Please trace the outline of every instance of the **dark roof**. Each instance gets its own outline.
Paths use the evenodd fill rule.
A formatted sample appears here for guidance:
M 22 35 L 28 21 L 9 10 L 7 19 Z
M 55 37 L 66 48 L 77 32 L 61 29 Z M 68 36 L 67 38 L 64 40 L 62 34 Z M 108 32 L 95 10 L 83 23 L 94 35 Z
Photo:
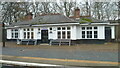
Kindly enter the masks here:
M 86 19 L 91 20 L 91 23 L 95 23 L 93 22 L 98 23 L 104 23 L 105 21 L 100 20 L 90 16 L 82 16 L 76 17 L 80 19 L 78 21 L 76 18 L 75 16 L 72 16 L 69 18 L 76 19 L 77 21 L 82 22 L 87 22 L 87 21 L 83 19 Z
M 76 21 L 65 16 L 60 14 L 49 14 L 45 15 L 42 15 L 38 16 L 31 20 L 25 21 L 20 21 L 16 23 L 12 24 L 15 25 L 22 25 L 35 24 L 50 24 L 63 23 L 71 23 L 76 22 Z
M 111 23 L 120 23 L 120 19 L 116 20 L 107 20 Z

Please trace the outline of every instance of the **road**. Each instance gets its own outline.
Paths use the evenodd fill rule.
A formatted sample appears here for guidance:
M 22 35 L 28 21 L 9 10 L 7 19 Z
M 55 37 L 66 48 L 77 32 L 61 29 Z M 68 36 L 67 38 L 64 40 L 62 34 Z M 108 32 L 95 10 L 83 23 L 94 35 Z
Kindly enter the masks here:
M 57 64 L 61 63 L 62 64 L 69 64 L 67 63 L 66 62 L 66 60 L 70 64 L 73 65 L 77 65 L 81 64 L 83 65 L 87 65 L 86 63 L 92 63 L 92 65 L 96 65 L 96 64 L 98 65 L 102 63 L 102 64 L 102 65 L 106 65 L 108 64 L 103 64 L 105 61 L 105 63 L 109 63 L 109 62 L 111 63 L 107 65 L 110 66 L 108 65 L 115 64 L 115 66 L 118 61 L 118 52 L 117 45 L 113 44 L 103 45 L 88 45 L 72 46 L 55 46 L 41 45 L 43 46 L 39 45 L 35 46 L 29 45 L 28 46 L 24 45 L 13 45 L 15 46 L 7 44 L 8 45 L 4 48 L 2 48 L 2 55 L 14 56 L 12 58 L 12 59 L 8 57 L 3 57 L 3 59 L 5 58 L 10 59 L 15 61 L 18 60 L 16 61 L 26 61 L 24 60 L 28 61 L 37 62 L 42 62 L 42 61 L 46 63 L 52 63 L 54 62 L 49 60 L 55 60 L 54 63 Z M 58 63 L 56 60 L 56 59 L 59 61 Z M 27 59 L 22 59 L 25 58 L 26 58 L 27 56 Z M 14 58 L 15 58 L 17 59 L 15 60 L 14 59 Z M 83 63 L 86 62 L 84 63 L 86 64 L 82 64 Z M 42 59 L 44 58 L 45 60 Z M 19 58 L 17 58 L 15 57 L 17 57 Z M 34 59 L 36 60 L 33 60 Z M 46 60 L 48 61 L 45 61 Z
M 64 49 L 59 48 L 61 49 L 57 48 L 58 49 L 52 48 L 45 48 L 41 49 L 43 48 L 38 49 L 34 49 L 30 48 L 32 49 L 19 47 L 13 48 L 9 48 L 7 47 L 2 49 L 2 54 L 5 55 L 19 56 L 23 56 L 36 57 L 52 58 L 65 59 L 69 59 L 84 60 L 88 60 L 103 61 L 110 61 L 117 62 L 118 60 L 118 52 L 114 51 L 113 52 L 109 51 L 111 52 L 107 51 L 101 51 L 103 52 L 99 51 L 87 51 L 79 50 L 78 48 L 74 49 L 66 49 L 62 48 Z

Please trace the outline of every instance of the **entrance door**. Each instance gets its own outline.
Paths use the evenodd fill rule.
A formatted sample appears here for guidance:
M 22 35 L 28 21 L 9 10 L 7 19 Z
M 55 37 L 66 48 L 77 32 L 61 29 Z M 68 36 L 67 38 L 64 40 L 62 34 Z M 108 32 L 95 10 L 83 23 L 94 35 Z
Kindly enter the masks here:
M 48 30 L 41 30 L 41 43 L 48 43 Z
M 106 41 L 110 41 L 111 39 L 111 28 L 109 27 L 105 27 L 105 39 Z

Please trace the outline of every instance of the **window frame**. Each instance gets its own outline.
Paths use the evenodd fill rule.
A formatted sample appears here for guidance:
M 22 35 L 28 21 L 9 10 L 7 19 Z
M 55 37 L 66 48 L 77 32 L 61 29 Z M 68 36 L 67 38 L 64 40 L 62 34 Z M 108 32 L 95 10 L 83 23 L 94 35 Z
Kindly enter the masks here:
M 23 38 L 26 39 L 34 39 L 34 28 L 24 28 L 23 31 Z M 29 35 L 28 36 L 28 34 L 29 34 Z
M 81 39 L 98 39 L 98 28 L 97 26 L 82 26 L 81 29 Z M 97 34 L 94 34 L 95 30 L 97 33 Z M 83 33 L 84 31 L 84 35 Z M 95 37 L 96 35 L 97 37 Z M 83 30 L 83 28 L 84 28 L 84 29 Z
M 19 37 L 19 29 L 11 29 L 11 38 L 14 39 L 18 39 Z
M 64 27 L 57 27 L 57 38 L 60 39 L 71 39 L 71 27 L 69 26 L 65 27 L 67 26 L 62 26 Z M 62 33 L 61 34 L 59 37 L 58 32 Z M 69 31 L 69 35 L 68 33 Z M 63 34 L 64 33 L 66 34 Z

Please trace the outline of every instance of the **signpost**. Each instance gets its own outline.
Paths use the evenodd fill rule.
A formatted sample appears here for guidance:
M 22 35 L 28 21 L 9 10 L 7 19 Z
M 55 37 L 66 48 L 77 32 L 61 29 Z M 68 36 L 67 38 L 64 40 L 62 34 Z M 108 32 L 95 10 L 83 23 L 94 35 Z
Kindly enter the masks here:
M 2 44 L 2 24 L 0 22 L 0 47 Z
M 2 23 L 2 37 L 3 47 L 5 47 L 5 37 L 6 39 L 5 34 L 6 36 L 5 29 L 5 25 L 6 24 Z
M 1 44 L 4 48 L 5 46 L 5 35 L 6 35 L 5 31 L 5 27 L 4 23 L 0 23 L 0 46 Z

